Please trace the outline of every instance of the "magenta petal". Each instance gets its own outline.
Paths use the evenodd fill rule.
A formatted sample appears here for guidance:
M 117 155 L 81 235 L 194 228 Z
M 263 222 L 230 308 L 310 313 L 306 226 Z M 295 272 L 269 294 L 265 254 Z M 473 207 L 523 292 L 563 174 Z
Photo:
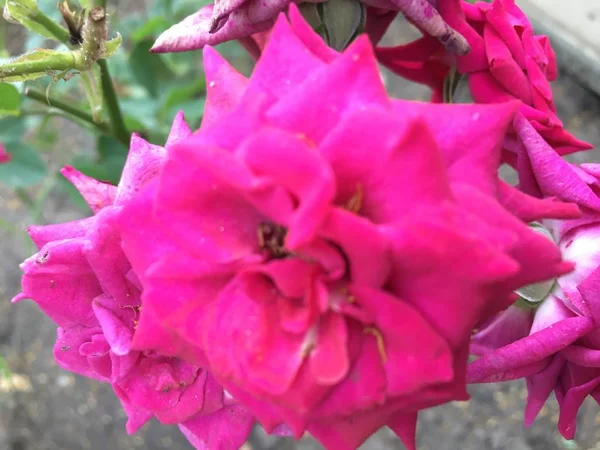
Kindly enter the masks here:
M 222 388 L 217 392 L 209 393 L 214 397 L 218 397 L 218 404 L 206 404 L 208 399 L 205 394 L 206 390 L 211 388 L 208 384 L 208 378 L 212 376 L 203 370 L 197 371 L 197 369 L 190 366 L 188 369 L 192 374 L 196 370 L 196 376 L 192 383 L 188 385 L 190 378 L 185 379 L 179 378 L 180 395 L 176 406 L 156 413 L 157 419 L 164 424 L 178 424 L 184 422 L 200 412 L 205 413 L 209 413 L 223 406 L 222 395 Z
M 329 63 L 339 56 L 339 53 L 334 50 L 326 44 L 322 37 L 315 32 L 302 16 L 296 4 L 292 2 L 289 7 L 288 14 L 291 26 L 296 35 L 311 52 L 324 62 Z
M 278 98 L 296 90 L 298 85 L 306 79 L 308 75 L 316 70 L 325 66 L 323 62 L 311 52 L 307 51 L 305 45 L 293 31 L 285 15 L 281 14 L 273 27 L 269 40 L 254 70 L 248 86 L 248 90 L 265 90 L 270 92 Z
M 24 272 L 22 282 L 23 294 L 37 303 L 42 310 L 60 326 L 66 328 L 78 325 L 93 326 L 98 325 L 91 307 L 92 299 L 103 293 L 95 276 L 82 253 L 83 241 L 78 239 L 51 242 L 43 247 L 40 252 L 26 260 L 21 266 Z
M 398 297 L 405 299 L 419 309 L 426 319 L 440 331 L 453 346 L 463 341 L 480 319 L 484 308 L 497 309 L 505 308 L 506 296 L 500 295 L 493 301 L 488 297 L 489 304 L 485 305 L 481 303 L 483 283 L 487 282 L 504 280 L 518 273 L 518 266 L 514 260 L 491 246 L 485 245 L 478 239 L 464 236 L 455 228 L 450 227 L 450 221 L 435 220 L 424 213 L 422 217 L 427 217 L 427 221 L 414 219 L 398 228 L 392 237 L 395 249 L 394 273 L 410 276 L 411 283 L 402 283 L 399 277 L 391 277 L 392 289 Z M 453 277 L 447 278 L 448 271 L 452 271 Z M 482 281 L 475 281 L 474 276 Z
M 191 346 L 178 335 L 162 326 L 162 321 L 158 320 L 150 307 L 144 307 L 140 315 L 138 325 L 135 332 L 131 347 L 137 350 L 151 350 L 156 351 L 163 355 L 183 358 L 195 364 L 203 362 L 203 354 Z
M 307 428 L 308 432 L 323 445 L 326 449 L 347 450 L 355 450 L 373 433 L 385 425 L 388 416 L 368 411 L 362 414 L 357 413 L 352 417 L 335 419 L 327 422 L 319 421 L 314 421 L 309 424 Z
M 416 120 L 409 128 L 400 120 L 383 108 L 366 107 L 351 113 L 338 122 L 321 145 L 322 153 L 332 166 L 336 175 L 338 186 L 338 197 L 340 202 L 346 202 L 360 190 L 362 198 L 359 213 L 364 215 L 376 223 L 392 222 L 402 217 L 417 204 L 430 203 L 437 204 L 449 198 L 451 193 L 443 160 L 430 129 L 423 122 Z M 380 151 L 373 155 L 372 148 L 375 138 Z M 407 177 L 397 177 L 401 170 Z M 398 196 L 396 192 L 403 192 L 403 196 Z M 399 116 L 404 115 L 404 110 Z
M 530 83 L 522 68 L 517 64 L 501 36 L 490 26 L 486 25 L 484 29 L 484 36 L 487 56 L 490 63 L 490 73 L 507 91 L 526 104 L 532 104 L 532 99 L 531 88 Z
M 450 349 L 443 339 L 423 318 L 413 307 L 397 298 L 376 290 L 359 287 L 352 287 L 352 293 L 356 295 L 358 301 L 367 309 L 371 310 L 375 318 L 374 325 L 384 345 L 382 357 L 388 382 L 388 394 L 398 396 L 414 392 L 428 384 L 444 382 L 452 380 L 453 374 L 452 366 L 453 362 Z
M 121 205 L 130 200 L 136 192 L 140 190 L 142 186 L 156 176 L 164 163 L 165 157 L 165 149 L 161 147 L 150 144 L 136 134 L 133 134 L 131 138 L 130 151 L 118 186 L 115 204 Z
M 525 222 L 531 222 L 539 220 L 543 218 L 568 219 L 578 218 L 581 214 L 576 204 L 568 203 L 564 203 L 556 198 L 547 198 L 541 199 L 530 196 L 502 181 L 499 184 L 499 191 L 500 201 L 504 207 L 516 216 Z
M 324 159 L 307 144 L 290 134 L 273 129 L 266 129 L 258 133 L 240 149 L 241 154 L 251 170 L 259 177 L 263 177 L 277 185 L 281 186 L 294 196 L 298 204 L 291 218 L 285 224 L 290 228 L 285 240 L 286 248 L 294 250 L 313 239 L 316 231 L 321 224 L 327 212 L 327 207 L 335 197 L 335 185 L 333 172 Z
M 226 21 L 228 16 L 232 13 L 246 4 L 251 2 L 247 0 L 217 0 L 214 2 L 213 15 L 212 13 L 213 26 L 212 24 L 213 29 L 210 31 L 214 32 L 221 28 L 224 21 Z
M 361 36 L 337 59 L 327 66 L 315 72 L 269 110 L 268 117 L 273 124 L 290 131 L 302 134 L 317 144 L 326 136 L 347 110 L 372 104 L 385 106 L 389 103 L 381 80 L 373 50 L 366 36 Z
M 185 362 L 164 357 L 149 358 L 141 358 L 136 366 L 125 379 L 119 382 L 120 387 L 132 403 L 156 413 L 161 413 L 167 411 L 173 416 L 172 408 L 178 408 L 182 394 L 192 385 L 198 376 L 199 369 Z M 192 413 L 202 408 L 202 398 L 197 402 Z
M 353 364 L 344 380 L 335 386 L 325 402 L 321 403 L 315 411 L 315 417 L 326 417 L 331 415 L 350 416 L 357 410 L 365 410 L 376 404 L 380 404 L 384 402 L 387 395 L 387 379 L 377 341 L 374 335 L 361 333 L 362 341 L 359 357 Z
M 172 238 L 181 245 L 189 248 L 195 253 L 209 260 L 227 262 L 246 257 L 253 253 L 257 245 L 257 229 L 263 218 L 241 194 L 236 187 L 241 185 L 251 187 L 254 182 L 253 176 L 247 167 L 227 152 L 216 148 L 203 148 L 202 152 L 197 151 L 194 139 L 189 139 L 176 146 L 165 166 L 164 174 L 161 178 L 156 214 L 158 220 Z M 178 188 L 187 181 L 188 189 L 182 190 Z M 195 223 L 195 228 L 190 228 L 187 224 L 191 222 Z
M 340 208 L 330 211 L 323 224 L 321 234 L 325 237 L 341 247 L 350 264 L 350 275 L 353 281 L 359 285 L 378 287 L 382 286 L 387 279 L 391 269 L 391 252 L 390 243 L 378 227 L 364 218 Z
M 312 351 L 308 359 L 310 367 L 315 378 L 316 383 L 323 385 L 333 385 L 341 381 L 346 375 L 349 369 L 350 362 L 347 352 L 347 330 L 345 319 L 341 316 L 335 313 L 331 313 L 326 315 L 321 319 L 318 332 L 316 348 Z
M 483 355 L 493 351 L 527 336 L 528 336 L 533 322 L 533 310 L 519 307 L 514 305 L 500 313 L 490 322 L 483 325 L 480 331 L 473 336 L 471 343 L 471 352 L 476 355 Z
M 74 185 L 88 204 L 94 213 L 105 207 L 113 204 L 115 200 L 117 189 L 116 187 L 107 183 L 100 182 L 83 174 L 70 166 L 66 166 L 61 171 L 62 175 Z
M 40 249 L 51 241 L 57 241 L 74 238 L 83 237 L 95 226 L 96 218 L 93 217 L 83 219 L 64 223 L 40 226 L 36 226 L 32 225 L 27 228 L 28 233 L 36 246 Z
M 118 231 L 113 225 L 118 213 L 116 209 L 101 211 L 102 220 L 98 220 L 88 234 L 83 247 L 83 254 L 94 272 L 104 292 L 115 300 L 117 304 L 123 306 L 135 303 L 137 294 L 125 277 L 131 266 L 121 248 L 121 242 Z
M 176 116 L 170 130 L 165 147 L 168 148 L 175 144 L 178 141 L 190 135 L 191 131 L 189 126 L 185 120 L 184 111 L 179 111 Z
M 251 431 L 254 420 L 253 415 L 249 413 L 247 409 L 239 405 L 234 405 L 226 406 L 210 414 L 205 415 L 199 414 L 180 425 L 180 429 L 192 445 L 198 450 L 238 450 L 247 439 Z
M 556 355 L 548 365 L 542 370 L 527 377 L 527 387 L 528 393 L 524 419 L 525 426 L 530 426 L 534 421 L 547 400 L 549 396 L 554 389 L 561 370 L 564 368 L 564 360 L 560 355 Z
M 427 0 L 392 0 L 391 4 L 401 11 L 411 22 L 424 32 L 439 40 L 446 48 L 450 52 L 459 55 L 464 55 L 468 53 L 470 49 L 469 43 L 462 35 L 451 27 L 440 15 L 435 7 Z M 364 2 L 369 5 L 389 9 L 393 9 L 387 7 L 388 2 L 378 2 L 371 0 Z
M 520 114 L 515 117 L 515 128 L 527 150 L 527 154 L 539 186 L 545 196 L 555 197 L 600 211 L 600 199 L 566 162 L 551 148 L 524 117 Z
M 568 362 L 585 367 L 600 367 L 600 350 L 593 349 L 574 344 L 564 349 L 561 354 Z
M 80 353 L 80 346 L 87 342 L 91 342 L 92 336 L 103 333 L 99 327 L 90 328 L 78 326 L 67 329 L 58 328 L 57 333 L 57 340 L 54 346 L 54 356 L 58 364 L 64 369 L 91 378 L 106 382 L 108 378 L 98 373 L 90 364 L 88 358 Z
M 98 301 L 93 301 L 92 306 L 94 313 L 100 324 L 102 331 L 111 347 L 111 350 L 117 355 L 125 355 L 130 352 L 133 334 L 133 330 L 123 323 L 120 318 L 109 309 L 100 304 Z
M 205 351 L 212 367 L 219 370 L 215 374 L 222 378 L 243 382 L 246 388 L 278 394 L 286 392 L 294 381 L 303 361 L 302 349 L 304 340 L 304 336 L 285 333 L 277 322 L 277 310 L 272 301 L 262 302 L 258 299 L 250 298 L 234 280 L 220 295 L 212 305 L 205 323 L 204 336 Z
M 132 435 L 138 432 L 153 416 L 153 412 L 135 406 L 127 401 L 121 399 L 121 403 L 125 412 L 127 416 L 126 430 L 129 435 Z M 114 391 L 119 395 L 117 389 Z
M 237 10 L 229 16 L 224 26 L 214 33 L 211 33 L 214 6 L 209 4 L 161 34 L 152 47 L 152 52 L 180 52 L 199 49 L 207 45 L 213 46 L 228 41 L 251 35 L 257 32 L 263 31 L 271 27 L 275 19 L 276 10 L 272 19 L 257 23 L 252 21 L 248 15 L 248 9 Z
M 203 60 L 207 86 L 207 96 L 205 109 L 202 121 L 202 129 L 209 126 L 232 111 L 238 104 L 246 90 L 248 83 L 248 79 L 238 72 L 217 52 L 211 47 L 205 47 L 203 53 Z
M 143 408 L 139 408 L 136 406 L 121 398 L 121 403 L 127 415 L 127 422 L 125 425 L 125 429 L 127 432 L 127 434 L 134 434 L 138 432 L 153 416 L 152 412 L 147 410 Z M 115 388 L 115 392 L 119 397 L 119 387 Z
M 552 326 L 541 330 L 525 338 L 483 356 L 469 365 L 468 370 L 468 378 L 470 383 L 476 383 L 490 381 L 500 381 L 511 376 L 511 371 L 543 360 L 563 349 L 593 329 L 594 325 L 591 319 L 584 317 L 576 317 L 560 321 Z
M 564 390 L 563 396 L 557 392 L 557 397 L 560 408 L 560 412 L 558 428 L 562 436 L 566 439 L 572 439 L 575 437 L 577 412 L 578 412 L 586 397 L 592 393 L 600 383 L 600 376 L 596 376 L 597 372 L 584 369 L 568 364 L 567 370 L 562 373 L 560 389 Z
M 412 413 L 410 414 L 399 414 L 394 416 L 388 421 L 387 426 L 401 439 L 407 450 L 416 450 L 416 437 L 417 417 L 417 413 Z
M 500 154 L 506 134 L 512 122 L 518 107 L 518 102 L 513 101 L 494 105 L 433 105 L 424 103 L 395 100 L 393 104 L 395 109 L 400 115 L 413 114 L 424 119 L 432 133 L 445 162 L 448 167 L 450 182 L 458 181 L 472 185 L 495 195 L 497 182 L 497 175 L 496 171 L 500 160 Z
M 9 163 L 12 159 L 12 155 L 6 151 L 6 149 L 4 145 L 0 143 L 0 164 Z

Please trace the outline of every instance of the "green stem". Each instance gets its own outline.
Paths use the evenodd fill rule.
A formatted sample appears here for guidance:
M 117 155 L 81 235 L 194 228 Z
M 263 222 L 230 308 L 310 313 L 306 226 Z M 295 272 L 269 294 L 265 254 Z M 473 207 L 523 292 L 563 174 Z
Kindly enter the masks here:
M 126 128 L 121 111 L 108 66 L 107 61 L 103 59 L 97 60 L 101 73 L 101 83 L 104 101 L 109 115 L 113 131 L 118 140 L 119 140 L 127 146 L 129 145 L 130 135 Z
M 25 189 L 21 187 L 17 187 L 16 189 L 15 187 L 15 193 L 20 200 L 27 206 L 30 208 L 34 208 L 34 203 L 33 198 L 29 195 Z
M 75 52 L 53 52 L 49 58 L 40 59 L 26 58 L 27 54 L 5 64 L 0 67 L 0 81 L 23 81 L 28 79 L 28 75 L 39 73 L 43 73 L 59 71 L 63 71 L 80 68 L 82 64 L 80 60 L 82 58 Z M 21 79 L 18 77 L 24 77 Z
M 35 197 L 35 202 L 33 207 L 31 210 L 31 223 L 40 223 L 42 218 L 43 207 L 46 203 L 48 197 L 56 185 L 58 178 L 55 173 L 45 178 Z
M 101 7 L 106 8 L 106 0 L 97 0 L 94 2 L 95 6 L 103 6 Z
M 59 41 L 63 43 L 68 45 L 70 36 L 69 31 L 58 24 L 42 12 L 38 11 L 34 16 L 33 14 L 32 20 L 42 25 Z
M 91 114 L 69 104 L 53 98 L 49 98 L 41 92 L 28 88 L 25 92 L 26 96 L 32 99 L 65 112 L 84 121 L 93 125 L 104 133 L 110 133 L 110 129 L 104 124 L 95 122 Z

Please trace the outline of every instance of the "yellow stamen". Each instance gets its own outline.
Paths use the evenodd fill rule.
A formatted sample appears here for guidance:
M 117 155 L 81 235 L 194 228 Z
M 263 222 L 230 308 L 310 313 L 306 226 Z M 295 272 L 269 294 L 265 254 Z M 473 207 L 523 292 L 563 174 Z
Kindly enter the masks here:
M 362 186 L 359 182 L 356 187 L 356 191 L 354 195 L 350 199 L 347 203 L 346 209 L 356 214 L 360 211 L 362 204 L 364 196 Z
M 347 302 L 352 304 L 356 302 L 356 297 L 352 294 L 349 291 L 347 287 L 343 287 L 339 289 L 341 293 L 344 297 Z
M 314 149 L 315 149 L 318 147 L 315 141 L 314 141 L 307 136 L 303 133 L 297 133 L 296 136 L 299 139 L 303 141 L 310 147 Z
M 387 354 L 385 350 L 385 346 L 384 339 L 381 333 L 377 328 L 373 327 L 366 327 L 362 330 L 364 334 L 371 334 L 376 338 L 378 350 L 382 359 L 383 363 L 387 363 Z

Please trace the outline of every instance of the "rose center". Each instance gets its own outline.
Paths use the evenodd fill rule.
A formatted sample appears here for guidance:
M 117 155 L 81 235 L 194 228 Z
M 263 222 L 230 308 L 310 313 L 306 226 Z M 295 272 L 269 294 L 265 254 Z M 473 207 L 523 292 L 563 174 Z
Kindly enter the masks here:
M 287 234 L 287 228 L 270 222 L 263 222 L 259 224 L 257 232 L 259 249 L 270 259 L 281 259 L 290 256 L 291 252 L 284 247 L 285 243 L 285 238 Z

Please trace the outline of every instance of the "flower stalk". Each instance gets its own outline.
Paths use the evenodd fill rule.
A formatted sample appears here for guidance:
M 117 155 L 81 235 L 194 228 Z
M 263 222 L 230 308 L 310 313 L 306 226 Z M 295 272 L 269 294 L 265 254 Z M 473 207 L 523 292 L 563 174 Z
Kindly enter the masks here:
M 122 142 L 127 145 L 129 141 L 129 133 L 126 128 L 116 93 L 114 87 L 107 62 L 103 59 L 99 59 L 98 62 L 101 74 L 101 83 L 104 100 L 108 113 L 114 135 Z
M 39 102 L 60 110 L 66 113 L 93 125 L 99 130 L 104 133 L 110 133 L 110 128 L 105 124 L 95 122 L 91 114 L 70 104 L 54 98 L 51 98 L 40 92 L 34 89 L 29 88 L 25 90 L 25 94 L 27 97 Z

